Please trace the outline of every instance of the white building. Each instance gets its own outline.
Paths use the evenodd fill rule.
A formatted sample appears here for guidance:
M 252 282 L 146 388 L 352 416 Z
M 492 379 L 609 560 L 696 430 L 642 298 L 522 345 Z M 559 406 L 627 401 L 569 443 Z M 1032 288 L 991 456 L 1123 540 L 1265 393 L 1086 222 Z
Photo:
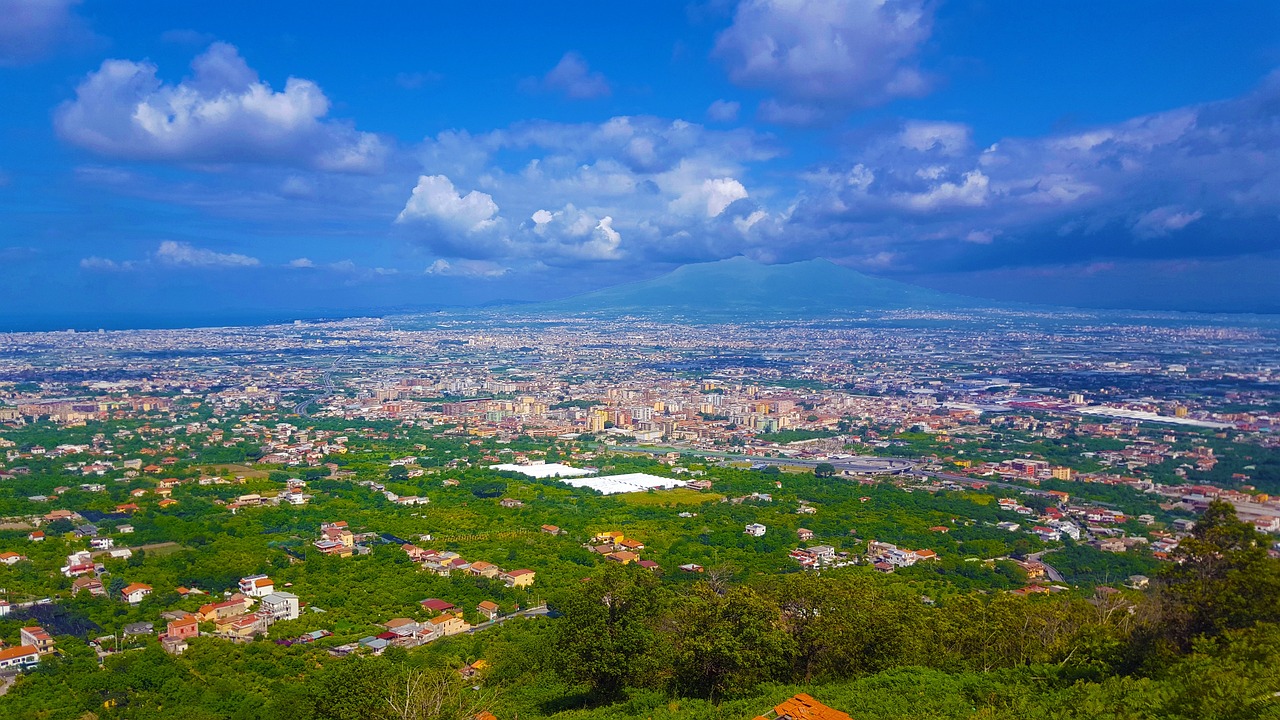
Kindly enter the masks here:
M 256 575 L 243 578 L 239 581 L 239 588 L 240 592 L 250 597 L 262 598 L 274 592 L 274 582 L 266 575 Z
M 743 533 L 757 537 L 761 537 L 765 535 L 767 529 L 765 525 L 756 523 L 747 524 Z
M 299 597 L 291 593 L 281 591 L 270 593 L 262 598 L 259 614 L 269 616 L 272 621 L 289 620 L 298 619 L 300 611 Z

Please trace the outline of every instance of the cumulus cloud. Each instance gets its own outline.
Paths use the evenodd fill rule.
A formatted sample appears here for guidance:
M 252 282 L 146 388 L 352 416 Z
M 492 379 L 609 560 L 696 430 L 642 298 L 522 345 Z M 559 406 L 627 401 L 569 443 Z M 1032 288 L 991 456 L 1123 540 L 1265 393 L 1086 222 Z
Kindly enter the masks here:
M 747 181 L 748 165 L 776 156 L 771 139 L 746 130 L 711 130 L 693 123 L 649 117 L 616 117 L 600 123 L 525 123 L 479 135 L 445 132 L 423 144 L 420 158 L 427 169 L 449 168 L 448 179 L 431 180 L 429 189 L 415 188 L 397 222 L 438 256 L 530 265 L 657 258 L 712 259 L 725 247 L 761 221 L 759 217 L 738 226 L 760 208 L 751 204 Z M 474 192 L 474 212 L 462 212 Z
M 422 175 L 396 221 L 403 222 L 419 219 L 432 219 L 466 232 L 478 232 L 493 228 L 499 209 L 490 195 L 474 190 L 464 195 L 457 191 L 449 178 L 443 175 Z
M 77 35 L 87 34 L 81 21 L 74 11 L 80 0 L 0 0 L 0 62 L 0 67 L 11 67 L 29 64 L 41 60 L 60 44 Z
M 568 52 L 560 60 L 543 78 L 527 80 L 523 85 L 526 90 L 560 93 L 572 99 L 591 99 L 609 96 L 612 90 L 607 78 L 600 72 L 591 70 L 585 59 L 577 52 Z
M 191 75 L 175 85 L 162 82 L 154 63 L 108 59 L 77 86 L 75 99 L 63 103 L 54 114 L 57 131 L 64 140 L 100 155 L 131 160 L 190 163 L 263 163 L 299 166 L 329 172 L 370 172 L 380 168 L 388 149 L 375 134 L 357 131 L 348 123 L 326 118 L 332 105 L 316 82 L 291 76 L 279 92 L 258 77 L 233 46 L 217 42 L 193 61 Z
M 911 121 L 860 139 L 845 161 L 812 169 L 801 176 L 805 185 L 785 213 L 776 212 L 752 231 L 769 239 L 770 255 L 783 260 L 817 256 L 856 259 L 891 253 L 893 263 L 884 269 L 905 272 L 1045 265 L 1061 266 L 1140 259 L 1219 257 L 1277 251 L 1280 226 L 1280 80 L 1279 73 L 1242 98 L 1149 114 L 1118 123 L 1045 136 L 1005 138 L 987 147 L 974 147 L 971 128 L 953 123 Z
M 805 125 L 816 121 L 830 112 L 879 104 L 897 97 L 922 95 L 928 88 L 927 79 L 916 63 L 915 54 L 931 34 L 934 4 L 925 0 L 743 0 L 736 9 L 732 25 L 718 35 L 712 54 L 725 64 L 730 79 L 740 86 L 770 91 L 778 97 L 762 105 L 762 118 L 774 122 Z
M 235 253 L 220 253 L 183 242 L 171 241 L 163 241 L 153 255 L 156 261 L 162 264 L 181 267 L 220 268 L 255 267 L 261 264 L 257 258 Z
M 305 257 L 301 257 L 291 260 L 287 265 L 287 267 L 297 269 L 308 269 L 317 267 L 311 259 Z

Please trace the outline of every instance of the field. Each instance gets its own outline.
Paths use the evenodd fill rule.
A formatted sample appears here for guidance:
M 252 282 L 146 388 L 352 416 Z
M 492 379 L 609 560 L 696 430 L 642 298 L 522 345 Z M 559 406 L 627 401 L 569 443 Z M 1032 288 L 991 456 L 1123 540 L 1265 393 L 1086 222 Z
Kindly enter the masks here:
M 724 499 L 723 495 L 712 493 L 706 493 L 696 490 L 685 488 L 673 489 L 642 493 L 628 493 L 620 496 L 621 500 L 632 506 L 671 507 L 686 505 L 697 505 L 720 501 Z

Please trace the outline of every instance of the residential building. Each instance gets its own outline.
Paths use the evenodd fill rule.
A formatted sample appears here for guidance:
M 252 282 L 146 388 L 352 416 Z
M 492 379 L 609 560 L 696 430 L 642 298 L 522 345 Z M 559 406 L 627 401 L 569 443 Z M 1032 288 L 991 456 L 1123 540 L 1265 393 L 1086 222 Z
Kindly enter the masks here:
M 34 666 L 39 663 L 40 654 L 33 646 L 21 645 L 13 648 L 0 648 L 0 670 L 15 668 L 19 669 Z
M 274 582 L 266 575 L 256 575 L 243 578 L 239 581 L 239 589 L 241 593 L 250 597 L 260 598 L 268 595 L 274 592 Z
M 273 621 L 298 619 L 300 611 L 299 597 L 291 593 L 278 591 L 267 595 L 262 598 L 259 614 Z
M 52 651 L 54 647 L 54 641 L 51 635 L 42 628 L 38 626 L 22 627 L 19 632 L 20 641 L 20 645 L 33 647 L 41 654 L 46 654 Z
M 533 584 L 536 572 L 529 569 L 517 569 L 499 576 L 508 587 L 528 587 Z
M 139 604 L 144 598 L 152 593 L 151 586 L 141 583 L 132 583 L 121 590 L 121 596 L 124 601 L 130 604 Z

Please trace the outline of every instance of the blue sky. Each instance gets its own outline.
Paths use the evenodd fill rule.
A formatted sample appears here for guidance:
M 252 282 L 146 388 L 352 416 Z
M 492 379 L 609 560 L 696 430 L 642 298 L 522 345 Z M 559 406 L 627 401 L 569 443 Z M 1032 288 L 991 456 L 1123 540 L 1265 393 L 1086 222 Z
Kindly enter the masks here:
M 0 281 L 10 289 L 9 325 L 71 324 L 123 318 L 339 313 L 553 297 L 660 274 L 680 264 L 744 255 L 766 263 L 824 257 L 864 272 L 979 296 L 1077 305 L 1280 312 L 1280 6 L 1272 2 L 931 2 L 927 0 L 753 0 L 682 3 L 377 3 L 359 9 L 338 3 L 201 3 L 0 0 Z

